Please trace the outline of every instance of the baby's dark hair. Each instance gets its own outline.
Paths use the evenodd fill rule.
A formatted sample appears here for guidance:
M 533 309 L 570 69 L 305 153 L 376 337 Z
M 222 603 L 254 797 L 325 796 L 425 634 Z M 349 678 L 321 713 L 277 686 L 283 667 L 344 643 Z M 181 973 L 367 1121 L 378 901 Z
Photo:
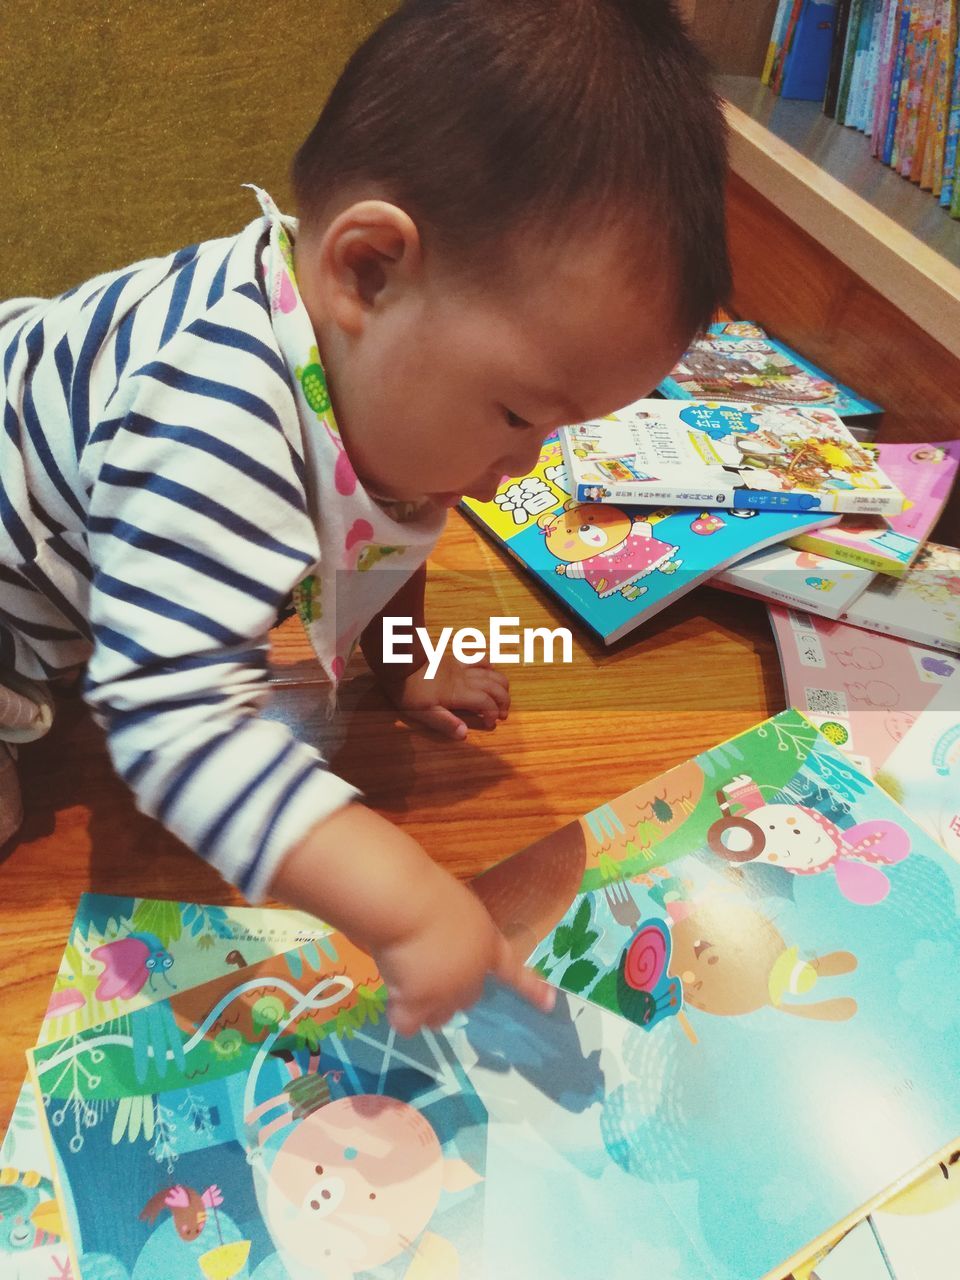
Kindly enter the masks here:
M 530 227 L 561 242 L 575 231 L 617 227 L 638 244 L 634 278 L 663 256 L 675 274 L 677 318 L 689 334 L 705 326 L 726 298 L 731 280 L 725 233 L 726 130 L 705 61 L 687 34 L 671 0 L 406 0 L 352 56 L 312 131 L 295 158 L 292 177 L 300 214 L 306 224 L 320 220 L 338 195 L 371 186 L 405 210 L 419 226 L 426 253 L 434 248 L 472 275 L 490 274 L 498 243 Z

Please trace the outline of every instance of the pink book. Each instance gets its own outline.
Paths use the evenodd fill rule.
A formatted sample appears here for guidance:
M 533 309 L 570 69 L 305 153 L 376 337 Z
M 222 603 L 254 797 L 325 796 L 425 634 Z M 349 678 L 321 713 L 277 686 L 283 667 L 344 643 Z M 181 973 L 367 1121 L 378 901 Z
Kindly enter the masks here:
M 921 547 L 934 529 L 953 486 L 960 463 L 960 440 L 926 444 L 879 444 L 878 464 L 894 485 L 903 492 L 908 501 L 902 514 L 890 518 L 853 516 L 844 517 L 837 525 L 798 535 L 791 540 L 790 546 L 895 577 L 902 576 L 913 563 Z
M 800 711 L 865 772 L 875 777 L 906 733 L 949 678 L 960 669 L 960 659 L 882 634 L 871 634 L 849 625 L 774 606 L 769 611 L 779 653 L 788 703 Z

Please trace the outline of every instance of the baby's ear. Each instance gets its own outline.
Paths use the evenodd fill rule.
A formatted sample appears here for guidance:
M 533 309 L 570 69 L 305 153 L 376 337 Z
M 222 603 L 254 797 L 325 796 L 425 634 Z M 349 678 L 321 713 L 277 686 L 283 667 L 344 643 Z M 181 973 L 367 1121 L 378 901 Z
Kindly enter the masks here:
M 546 529 L 551 527 L 555 521 L 556 517 L 554 513 L 549 512 L 539 517 L 537 523 L 539 528 Z
M 563 509 L 567 511 L 574 509 L 580 505 L 577 501 L 572 499 L 567 499 L 569 500 L 565 501 Z
M 443 1166 L 443 1190 L 450 1192 L 457 1192 L 465 1190 L 484 1180 L 475 1170 L 463 1159 L 446 1159 Z

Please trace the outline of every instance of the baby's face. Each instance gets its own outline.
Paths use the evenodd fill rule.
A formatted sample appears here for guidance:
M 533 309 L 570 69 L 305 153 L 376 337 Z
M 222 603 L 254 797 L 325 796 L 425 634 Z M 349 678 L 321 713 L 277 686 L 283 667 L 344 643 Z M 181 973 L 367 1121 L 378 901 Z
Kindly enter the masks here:
M 386 288 L 365 314 L 362 332 L 348 337 L 334 327 L 315 324 L 337 418 L 354 466 L 365 485 L 379 495 L 402 498 L 429 497 L 452 506 L 463 494 L 490 501 L 503 477 L 524 475 L 535 466 L 544 437 L 559 426 L 605 415 L 649 393 L 678 360 L 689 336 L 674 325 L 675 291 L 671 275 L 653 270 L 645 287 L 625 286 L 626 264 L 618 236 L 592 234 L 551 255 L 535 240 L 514 273 L 500 272 L 497 286 L 467 288 L 425 255 L 416 277 Z

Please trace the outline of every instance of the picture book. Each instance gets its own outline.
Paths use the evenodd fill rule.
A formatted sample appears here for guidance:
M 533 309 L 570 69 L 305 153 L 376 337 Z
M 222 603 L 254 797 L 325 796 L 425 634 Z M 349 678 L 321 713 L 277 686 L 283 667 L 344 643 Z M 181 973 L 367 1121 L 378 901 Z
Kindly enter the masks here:
M 941 685 L 960 672 L 960 659 L 880 633 L 869 634 L 844 622 L 835 622 L 774 606 L 769 611 L 780 658 L 787 702 L 805 714 L 821 731 L 865 772 L 874 778 L 914 723 L 939 692 Z M 960 703 L 960 677 L 955 692 Z
M 763 69 L 761 75 L 761 82 L 766 85 L 771 83 L 772 74 L 775 68 L 775 60 L 781 47 L 793 0 L 778 0 L 778 4 L 771 30 L 771 37 L 768 45 Z
M 851 8 L 845 40 L 836 108 L 836 117 L 839 123 L 846 123 L 848 105 L 854 72 L 856 55 L 864 13 L 868 0 L 852 0 Z
M 960 867 L 798 713 L 790 710 L 570 823 L 474 881 L 496 922 L 562 994 L 553 1015 L 543 1015 L 492 983 L 479 1004 L 441 1029 L 400 1041 L 385 1021 L 386 992 L 372 962 L 335 932 L 223 972 L 205 985 L 180 988 L 172 965 L 154 1003 L 99 1020 L 33 1051 L 31 1070 L 78 1280 L 181 1280 L 199 1275 L 230 1280 L 467 1279 L 550 1275 L 657 1276 L 659 1280 L 750 1280 L 778 1276 L 851 1217 L 873 1210 L 891 1186 L 945 1158 L 960 1127 L 960 1099 L 941 1064 L 960 1051 L 952 956 L 960 949 Z
M 899 21 L 896 27 L 891 76 L 890 102 L 886 117 L 880 157 L 884 164 L 890 165 L 894 163 L 897 131 L 905 99 L 905 86 L 906 58 L 912 19 L 914 0 L 902 0 L 899 9 Z
M 786 546 L 753 554 L 717 574 L 713 580 L 714 585 L 756 598 L 775 602 L 833 619 L 841 618 L 868 589 L 875 576 L 871 570 Z
M 837 0 L 803 0 L 791 48 L 785 64 L 779 93 L 785 98 L 813 101 L 821 101 L 825 91 L 832 49 Z
M 894 485 L 903 492 L 908 504 L 900 515 L 891 517 L 846 517 L 830 528 L 800 534 L 790 541 L 792 546 L 893 576 L 902 576 L 910 566 L 937 523 L 953 486 L 960 461 L 960 440 L 927 444 L 879 444 L 875 446 L 878 464 Z
M 877 577 L 846 612 L 844 618 L 853 625 L 872 631 L 882 631 L 924 645 L 954 652 L 960 651 L 960 550 L 928 541 L 918 555 L 909 571 L 901 578 Z
M 949 210 L 953 196 L 958 150 L 957 146 L 960 135 L 960 10 L 958 10 L 956 40 L 954 46 L 948 111 L 945 136 L 942 181 L 939 196 L 941 206 Z
M 830 408 L 845 420 L 858 420 L 881 414 L 880 406 L 860 396 L 751 322 L 715 322 L 692 346 L 658 389 L 668 399 L 730 400 Z
M 607 418 L 562 428 L 559 434 L 574 496 L 578 501 L 666 503 L 677 506 L 895 514 L 902 512 L 904 497 L 883 474 L 870 451 L 854 439 L 837 415 L 830 409 L 707 401 L 683 401 L 641 400 Z
M 37 1040 L 39 1044 L 68 1037 L 105 1020 L 154 1003 L 174 989 L 182 991 L 258 959 L 298 946 L 306 951 L 329 930 L 301 912 L 216 906 L 83 894 Z M 39 1119 L 34 1089 L 28 1080 L 20 1093 L 0 1149 L 0 1270 L 4 1280 L 88 1280 L 71 1273 L 63 1208 L 54 1189 L 54 1167 Z M 53 1122 L 63 1127 L 67 1143 L 80 1144 L 91 1117 L 84 1108 L 67 1107 L 54 1113 Z M 130 1104 L 130 1124 L 135 1109 L 145 1133 L 154 1129 L 155 1116 L 145 1099 Z M 108 1273 L 99 1280 L 117 1280 Z
M 813 528 L 836 517 L 780 514 L 750 510 L 722 511 L 619 506 L 573 500 L 558 438 L 547 439 L 536 467 L 526 478 L 504 480 L 491 503 L 464 500 L 461 509 L 525 568 L 606 645 L 615 642 L 726 565 L 761 547 L 782 541 L 800 530 Z
M 883 28 L 871 131 L 871 154 L 879 158 L 882 150 L 887 118 L 890 106 L 894 60 L 896 51 L 897 34 L 903 0 L 885 0 L 883 22 Z
M 960 1013 L 954 985 L 960 947 L 957 911 L 960 866 L 796 711 L 789 711 L 589 813 L 477 879 L 475 887 L 503 929 L 520 942 L 552 983 L 639 1022 L 646 1035 L 627 1042 L 631 1075 L 603 1124 L 605 1141 L 642 1180 L 668 1186 L 676 1214 L 699 1243 L 704 1262 L 696 1276 L 778 1277 L 904 1182 L 944 1156 L 960 1129 L 960 1097 L 944 1064 L 960 1041 Z M 932 1001 L 925 1014 L 915 1006 L 918 988 Z M 896 1008 L 897 1035 L 890 1035 L 890 1007 Z
M 835 117 L 838 103 L 838 96 L 843 67 L 846 42 L 852 5 L 852 0 L 839 0 L 835 26 L 835 30 L 824 99 L 824 113 L 831 118 Z
M 905 805 L 920 824 L 951 853 L 960 860 L 960 681 L 952 679 L 944 683 L 923 711 L 918 715 L 880 771 L 878 781 Z

